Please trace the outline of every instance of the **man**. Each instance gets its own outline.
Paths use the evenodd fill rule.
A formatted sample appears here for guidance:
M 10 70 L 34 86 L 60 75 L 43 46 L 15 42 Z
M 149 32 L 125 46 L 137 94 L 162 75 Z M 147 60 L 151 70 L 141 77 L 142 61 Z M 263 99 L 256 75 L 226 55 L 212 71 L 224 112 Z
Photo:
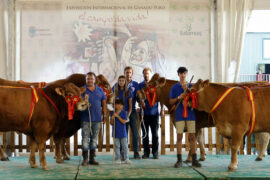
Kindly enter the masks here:
M 143 138 L 144 137 L 143 141 L 144 149 L 144 155 L 141 157 L 144 159 L 148 159 L 150 154 L 149 139 L 149 135 L 148 137 L 149 131 L 149 127 L 150 125 L 152 136 L 152 149 L 153 159 L 159 159 L 158 151 L 159 143 L 158 136 L 159 122 L 159 118 L 158 105 L 157 101 L 153 106 L 150 106 L 149 102 L 147 99 L 144 101 L 140 102 L 141 110 L 140 112 L 144 111 L 144 118 L 141 120 L 144 121 L 145 129 L 144 128 L 142 123 Z M 147 67 L 143 69 L 143 73 L 144 81 L 139 84 L 139 89 L 141 89 L 146 86 L 148 86 L 148 83 L 150 79 L 150 75 L 152 74 L 152 70 Z M 161 110 L 160 115 L 164 114 L 163 105 L 161 105 Z
M 102 89 L 95 84 L 96 80 L 96 75 L 92 72 L 88 72 L 86 78 L 86 91 L 82 94 L 83 98 L 84 96 L 88 96 L 88 100 L 90 104 L 90 108 L 89 108 L 91 116 L 89 118 L 89 112 L 87 108 L 86 110 L 81 112 L 80 116 L 81 120 L 82 136 L 82 150 L 83 160 L 82 165 L 85 166 L 88 164 L 88 150 L 90 150 L 89 157 L 89 164 L 98 165 L 99 163 L 94 159 L 95 155 L 95 151 L 97 144 L 97 140 L 98 136 L 101 126 L 101 106 L 102 104 L 103 114 L 104 116 L 106 113 L 106 97 Z M 103 123 L 105 123 L 104 118 L 103 119 Z M 91 126 L 91 131 L 90 129 Z
M 188 72 L 187 68 L 183 67 L 179 67 L 177 71 L 179 78 L 179 82 L 172 86 L 169 97 L 170 97 L 170 104 L 173 105 L 177 106 L 177 108 L 175 111 L 175 123 L 177 134 L 177 156 L 178 160 L 175 164 L 175 168 L 178 168 L 182 166 L 182 157 L 181 153 L 182 147 L 182 140 L 183 132 L 186 125 L 187 127 L 187 131 L 189 134 L 189 139 L 192 157 L 192 166 L 199 167 L 201 167 L 201 164 L 197 161 L 196 150 L 195 128 L 195 122 L 196 118 L 193 109 L 192 109 L 188 107 L 187 111 L 188 115 L 187 117 L 183 117 L 183 112 L 184 108 L 182 102 L 181 102 L 184 98 L 185 97 L 184 93 L 187 88 L 191 86 L 186 81 L 187 72 Z
M 139 141 L 138 126 L 138 122 L 136 110 L 135 104 L 136 102 L 136 95 L 139 88 L 139 86 L 137 82 L 132 80 L 133 71 L 132 67 L 128 66 L 124 68 L 124 73 L 127 83 L 132 95 L 132 111 L 129 117 L 129 123 L 126 124 L 127 132 L 128 134 L 129 125 L 130 127 L 132 132 L 133 142 L 134 159 L 141 159 L 140 155 L 139 154 Z

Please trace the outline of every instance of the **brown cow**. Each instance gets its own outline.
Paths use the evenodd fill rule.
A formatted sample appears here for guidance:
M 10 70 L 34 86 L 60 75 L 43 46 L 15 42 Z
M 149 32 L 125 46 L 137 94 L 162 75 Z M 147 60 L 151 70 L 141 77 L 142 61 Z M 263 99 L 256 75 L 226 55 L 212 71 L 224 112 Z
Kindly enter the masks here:
M 213 121 L 211 117 L 210 118 L 208 122 L 208 116 L 209 114 L 203 111 L 201 111 L 195 110 L 196 120 L 196 133 L 195 135 L 199 145 L 200 151 L 200 161 L 204 161 L 205 159 L 205 155 L 204 138 L 202 134 L 202 128 L 213 127 L 214 127 Z M 165 84 L 166 85 L 162 86 L 160 86 L 161 83 L 163 85 L 164 79 L 160 78 L 158 74 L 153 75 L 153 76 L 148 84 L 151 85 L 159 85 L 159 87 L 157 89 L 157 101 L 158 101 L 162 104 L 163 104 L 170 110 L 172 107 L 169 102 L 169 95 L 171 87 L 178 82 L 178 81 L 166 79 Z M 262 141 L 260 145 L 261 150 L 257 158 L 255 159 L 258 161 L 262 160 L 263 155 L 265 154 L 266 150 L 269 140 L 269 133 L 259 133 L 259 135 Z M 224 85 L 229 86 L 255 86 L 269 83 L 267 82 L 246 82 L 242 83 L 227 83 Z M 146 99 L 145 95 L 143 91 L 138 91 L 138 95 L 140 99 Z M 187 162 L 191 162 L 192 157 L 190 151 L 186 161 Z M 174 112 L 173 110 L 170 114 L 170 120 L 174 120 Z M 174 125 L 174 121 L 173 122 Z
M 68 120 L 68 116 L 65 116 L 61 123 L 61 127 L 59 131 L 57 133 L 53 134 L 55 145 L 55 154 L 56 162 L 58 163 L 62 163 L 64 159 L 65 160 L 70 160 L 69 156 L 65 147 L 65 139 L 70 137 L 74 135 L 80 128 L 80 125 L 79 112 L 75 112 L 72 120 Z M 106 79 L 103 75 L 98 75 L 96 81 L 98 86 L 100 86 L 105 89 L 107 93 L 106 95 L 108 103 L 112 103 L 113 97 L 112 89 L 111 89 L 110 85 Z M 84 74 L 73 74 L 65 79 L 69 82 L 73 82 L 76 86 L 80 87 L 84 85 L 85 85 L 85 79 L 86 75 Z M 0 84 L 3 85 L 18 86 L 27 87 L 33 85 L 37 86 L 40 84 L 38 83 L 32 83 L 19 81 L 19 82 L 10 81 L 2 79 L 0 79 Z M 0 146 L 0 156 L 1 160 L 8 160 L 8 158 Z M 35 154 L 35 150 L 33 149 L 31 154 L 31 158 L 34 159 Z
M 38 87 L 42 85 L 39 83 L 28 83 L 21 81 L 12 81 L 0 78 L 0 86 L 6 85 L 4 86 L 20 87 L 29 87 L 31 86 Z M 3 161 L 8 161 L 9 159 L 8 157 L 1 147 L 0 145 L 0 160 Z M 43 84 L 45 85 L 44 82 Z
M 231 139 L 231 162 L 228 168 L 230 172 L 237 169 L 238 164 L 237 155 L 240 145 L 244 135 L 249 131 L 251 119 L 251 103 L 249 100 L 246 89 L 239 87 L 237 87 L 231 91 L 231 92 L 224 100 L 216 110 L 211 114 L 215 125 L 219 132 L 223 136 Z M 270 132 L 270 124 L 268 120 L 270 113 L 266 108 L 270 105 L 270 86 L 258 86 L 256 87 L 250 87 L 250 88 L 254 95 L 254 100 L 256 112 L 256 122 L 254 132 Z M 197 99 L 198 105 L 197 109 L 201 111 L 210 112 L 217 99 L 221 97 L 223 94 L 229 87 L 224 85 L 209 83 L 208 79 L 207 81 L 198 80 L 198 82 L 193 85 L 191 89 L 195 90 L 197 93 Z
M 79 88 L 73 84 L 69 83 L 65 80 L 60 80 L 49 84 L 41 90 L 51 99 L 59 110 L 58 112 L 49 100 L 38 90 L 39 100 L 34 109 L 33 115 L 30 122 L 30 124 L 28 127 L 28 118 L 30 111 L 31 98 L 32 93 L 31 89 L 27 88 L 8 88 L 0 87 L 0 101 L 4 103 L 0 108 L 0 131 L 17 131 L 28 135 L 32 140 L 32 148 L 37 145 L 39 150 L 40 162 L 43 169 L 48 169 L 44 153 L 45 151 L 45 142 L 51 135 L 59 130 L 60 126 L 59 124 L 64 117 L 67 113 L 67 103 L 65 102 L 65 98 L 67 95 L 72 96 L 80 96 L 85 89 L 86 88 Z M 87 106 L 86 102 L 81 99 L 75 106 L 77 110 L 84 110 Z M 36 167 L 35 160 L 30 157 L 29 160 L 31 167 Z

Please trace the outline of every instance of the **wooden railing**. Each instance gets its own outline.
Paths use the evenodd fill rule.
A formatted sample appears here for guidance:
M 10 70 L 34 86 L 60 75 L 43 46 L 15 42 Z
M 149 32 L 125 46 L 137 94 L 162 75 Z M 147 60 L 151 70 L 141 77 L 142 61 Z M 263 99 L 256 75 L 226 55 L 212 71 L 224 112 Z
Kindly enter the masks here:
M 161 147 L 160 152 L 162 155 L 166 155 L 166 150 L 173 151 L 177 150 L 176 149 L 175 141 L 174 137 L 175 133 L 174 127 L 172 122 L 169 118 L 168 112 L 166 112 L 164 117 L 160 117 L 161 123 L 160 134 L 159 139 Z M 10 139 L 10 144 L 8 145 L 7 137 L 7 133 L 2 133 L 3 137 L 3 150 L 9 149 L 14 153 L 16 149 L 19 152 L 23 152 L 24 149 L 26 152 L 30 152 L 30 139 L 24 135 L 20 133 L 11 132 Z M 203 131 L 204 136 L 208 136 L 207 140 L 209 142 L 205 144 L 205 148 L 208 148 L 208 151 L 212 151 L 219 152 L 222 148 L 226 153 L 230 147 L 228 139 L 221 137 L 216 130 L 213 134 L 213 128 L 208 128 L 208 132 L 206 127 Z M 107 117 L 106 122 L 104 126 L 104 136 L 102 141 L 102 134 L 101 130 L 100 132 L 98 140 L 98 146 L 97 148 L 101 153 L 105 148 L 106 152 L 110 152 L 113 146 L 112 142 L 111 133 L 111 129 L 109 121 L 109 117 Z M 81 149 L 81 142 L 78 141 L 78 133 L 77 133 L 69 139 L 67 139 L 66 148 L 67 146 L 68 153 L 72 152 L 74 153 L 70 155 L 76 155 L 77 157 L 79 149 Z M 256 143 L 254 144 L 251 143 L 251 137 L 247 137 L 247 141 L 246 152 L 247 154 L 251 154 L 251 148 L 254 147 L 259 151 L 259 139 L 256 134 Z M 54 152 L 54 145 L 52 137 L 47 141 L 46 149 L 50 152 Z M 187 152 L 189 149 L 189 144 L 188 139 L 186 134 L 185 137 L 185 143 L 183 143 L 183 147 Z M 132 151 L 132 138 L 131 131 L 129 131 L 129 143 L 130 151 Z M 240 154 L 244 154 L 244 147 L 242 141 L 240 150 Z M 141 141 L 141 136 L 139 142 L 139 151 L 143 148 Z M 169 130 L 169 137 L 166 137 L 166 130 Z M 73 149 L 71 149 L 71 140 L 74 144 Z M 26 138 L 26 143 L 23 144 L 23 137 Z M 166 138 L 169 143 L 165 143 Z M 166 115 L 167 122 L 165 122 L 165 117 Z M 220 140 L 224 140 L 222 144 Z M 140 126 L 139 128 L 140 132 L 141 130 Z

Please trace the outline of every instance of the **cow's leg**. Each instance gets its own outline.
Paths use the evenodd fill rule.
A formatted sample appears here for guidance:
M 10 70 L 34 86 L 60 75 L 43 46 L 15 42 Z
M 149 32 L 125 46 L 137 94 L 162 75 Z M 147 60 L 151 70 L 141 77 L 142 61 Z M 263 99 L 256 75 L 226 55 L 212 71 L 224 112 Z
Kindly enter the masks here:
M 237 153 L 240 147 L 241 141 L 243 138 L 244 133 L 241 133 L 241 135 L 238 131 L 238 133 L 234 133 L 233 137 L 232 135 L 231 150 L 231 162 L 228 168 L 229 171 L 235 171 L 237 168 L 238 164 Z
M 63 163 L 64 162 L 61 155 L 61 138 L 55 138 L 54 136 L 55 148 L 55 153 L 56 163 Z
M 31 168 L 37 168 L 38 166 L 37 167 L 36 162 L 35 153 L 37 146 L 36 142 L 32 139 L 31 140 L 31 146 L 29 158 L 29 163 Z
M 66 139 L 64 139 L 61 141 L 61 145 L 62 155 L 64 160 L 70 160 L 69 154 L 67 152 L 66 145 L 65 147 Z
M 201 128 L 196 134 L 196 138 L 199 144 L 200 152 L 200 159 L 198 160 L 203 161 L 205 160 L 205 155 L 206 155 L 205 151 L 204 142 L 204 137 L 202 132 L 203 132 Z
M 48 170 L 48 168 L 45 155 L 45 142 L 47 141 L 43 141 L 43 142 L 37 144 L 38 146 L 39 152 L 39 156 L 40 164 L 44 170 Z
M 261 139 L 260 148 L 260 152 L 258 156 L 255 160 L 258 161 L 262 161 L 262 159 L 265 154 L 269 141 L 269 133 L 259 133 L 260 139 Z
M 9 161 L 9 159 L 7 155 L 1 147 L 0 148 L 0 157 L 1 161 Z

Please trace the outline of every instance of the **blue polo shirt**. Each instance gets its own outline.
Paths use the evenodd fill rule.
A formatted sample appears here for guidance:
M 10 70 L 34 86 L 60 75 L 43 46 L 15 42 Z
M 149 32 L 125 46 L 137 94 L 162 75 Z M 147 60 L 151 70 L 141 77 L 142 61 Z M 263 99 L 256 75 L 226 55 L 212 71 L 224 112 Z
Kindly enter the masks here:
M 122 124 L 118 118 L 116 116 L 115 119 L 115 126 L 116 124 L 115 128 L 116 126 L 115 131 L 115 138 L 122 138 L 127 137 L 126 124 Z M 127 120 L 127 114 L 125 110 L 122 110 L 119 115 L 122 119 Z M 113 138 L 114 129 L 112 129 L 112 136 Z M 113 111 L 111 114 L 112 117 L 113 113 Z
M 185 118 L 182 116 L 184 107 L 183 108 L 183 104 L 181 101 L 175 112 L 175 121 L 192 121 L 196 120 L 195 114 L 193 109 L 189 107 L 188 106 L 187 112 L 188 110 L 188 116 L 189 117 Z M 184 90 L 179 82 L 172 86 L 172 87 L 170 91 L 169 97 L 171 98 L 175 98 L 177 97 L 184 92 Z M 178 103 L 178 100 L 175 104 L 176 107 Z M 192 85 L 191 83 L 190 88 Z
M 124 90 L 119 89 L 119 96 L 116 94 L 115 93 L 116 99 L 118 98 L 124 101 L 124 109 L 127 113 L 129 109 L 129 98 L 132 98 L 132 93 L 130 88 L 129 91 L 129 96 L 124 98 Z M 112 89 L 113 93 L 114 91 L 115 85 Z
M 136 81 L 130 80 L 132 81 L 128 84 L 128 88 L 131 90 L 132 98 L 132 112 L 136 112 L 136 108 L 135 106 L 136 102 L 136 98 L 137 98 L 136 94 L 139 89 L 139 85 Z
M 84 94 L 88 94 L 89 97 L 88 100 L 90 104 L 91 121 L 94 122 L 101 122 L 101 109 L 102 105 L 101 101 L 106 99 L 106 97 L 103 91 L 99 86 L 95 85 L 95 89 L 93 92 L 88 89 L 86 85 L 84 86 L 86 89 L 86 90 L 82 95 L 83 98 L 86 95 Z M 80 117 L 81 121 L 89 122 L 89 115 L 88 108 L 85 110 L 80 112 Z
M 145 106 L 144 113 L 146 115 L 159 115 L 158 110 L 158 102 L 157 102 L 151 107 L 150 107 L 148 99 L 147 99 L 143 102 L 145 102 Z M 140 83 L 139 86 L 139 90 L 140 90 L 144 87 L 146 86 L 145 81 L 144 81 Z M 141 114 L 141 109 L 140 112 Z

